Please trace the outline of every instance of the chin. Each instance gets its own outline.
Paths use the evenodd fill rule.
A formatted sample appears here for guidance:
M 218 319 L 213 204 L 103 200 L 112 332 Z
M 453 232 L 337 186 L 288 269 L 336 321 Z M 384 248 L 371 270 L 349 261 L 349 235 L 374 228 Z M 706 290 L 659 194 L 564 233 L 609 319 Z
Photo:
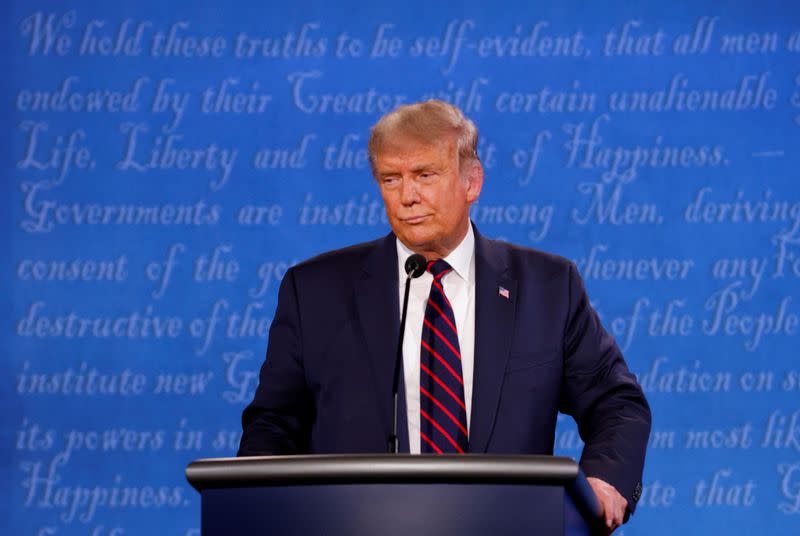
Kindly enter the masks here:
M 407 246 L 412 249 L 417 250 L 425 250 L 431 242 L 431 237 L 422 233 L 406 233 L 400 237 L 402 242 Z

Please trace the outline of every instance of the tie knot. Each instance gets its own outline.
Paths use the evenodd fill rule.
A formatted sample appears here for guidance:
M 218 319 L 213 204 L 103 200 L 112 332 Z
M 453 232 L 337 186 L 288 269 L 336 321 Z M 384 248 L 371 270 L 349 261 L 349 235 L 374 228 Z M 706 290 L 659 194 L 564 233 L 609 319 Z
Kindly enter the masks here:
M 447 273 L 453 269 L 444 259 L 440 259 L 435 261 L 429 261 L 427 270 L 437 279 L 439 279 Z

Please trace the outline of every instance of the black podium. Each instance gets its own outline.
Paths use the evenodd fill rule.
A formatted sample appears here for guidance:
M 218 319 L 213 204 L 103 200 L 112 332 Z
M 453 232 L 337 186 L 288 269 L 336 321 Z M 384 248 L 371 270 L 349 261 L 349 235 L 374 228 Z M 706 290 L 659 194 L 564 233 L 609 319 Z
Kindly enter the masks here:
M 586 479 L 572 459 L 564 457 L 471 455 L 452 456 L 384 455 L 325 455 L 206 459 L 193 462 L 186 469 L 187 479 L 202 495 L 202 534 L 206 536 L 229 535 L 388 535 L 393 536 L 428 535 L 577 535 L 594 534 L 600 527 L 600 506 Z

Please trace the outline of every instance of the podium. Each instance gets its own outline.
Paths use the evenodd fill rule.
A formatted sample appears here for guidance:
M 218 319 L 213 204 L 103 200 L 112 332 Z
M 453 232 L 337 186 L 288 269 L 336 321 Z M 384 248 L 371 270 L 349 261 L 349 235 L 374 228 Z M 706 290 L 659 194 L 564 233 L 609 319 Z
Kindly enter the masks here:
M 367 535 L 376 534 L 393 536 L 444 535 L 588 535 L 602 532 L 600 504 L 576 462 L 570 458 L 546 456 L 479 455 L 439 456 L 401 455 L 312 455 L 206 459 L 193 461 L 186 469 L 187 480 L 201 493 L 201 521 L 203 536 L 232 535 Z

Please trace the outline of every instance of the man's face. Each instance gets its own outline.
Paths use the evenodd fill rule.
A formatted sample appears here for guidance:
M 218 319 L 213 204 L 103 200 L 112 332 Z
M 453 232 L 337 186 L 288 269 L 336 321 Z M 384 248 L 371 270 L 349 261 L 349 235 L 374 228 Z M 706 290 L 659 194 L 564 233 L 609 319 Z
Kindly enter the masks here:
M 482 186 L 483 173 L 480 164 L 476 161 L 465 162 L 460 171 L 455 139 L 444 139 L 431 144 L 401 139 L 385 146 L 375 159 L 375 174 L 380 187 L 390 225 L 397 236 L 407 247 L 431 260 L 444 257 L 450 253 L 467 234 L 469 207 L 478 197 Z

